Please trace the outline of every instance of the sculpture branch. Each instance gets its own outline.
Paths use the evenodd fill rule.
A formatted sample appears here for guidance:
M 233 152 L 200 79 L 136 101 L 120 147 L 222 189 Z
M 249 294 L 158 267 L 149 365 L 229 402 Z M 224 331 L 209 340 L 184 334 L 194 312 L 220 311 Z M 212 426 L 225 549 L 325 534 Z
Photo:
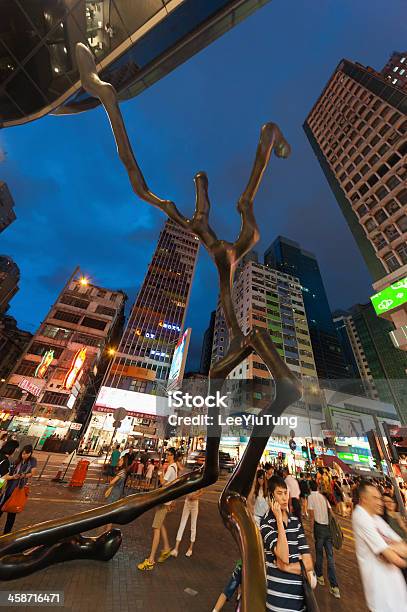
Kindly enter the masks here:
M 260 414 L 278 416 L 300 396 L 300 383 L 281 358 L 266 329 L 255 329 L 245 336 L 241 331 L 232 300 L 233 275 L 240 258 L 252 248 L 260 237 L 253 210 L 253 202 L 273 150 L 280 157 L 287 157 L 290 149 L 277 126 L 271 123 L 263 126 L 250 178 L 237 206 L 241 219 L 241 230 L 235 243 L 219 240 L 209 223 L 210 207 L 207 176 L 202 171 L 195 176 L 196 202 L 192 220 L 183 216 L 172 201 L 160 198 L 149 189 L 135 158 L 118 105 L 116 93 L 113 87 L 99 79 L 91 52 L 80 42 L 77 46 L 78 64 L 84 89 L 101 100 L 108 114 L 120 157 L 128 173 L 133 190 L 139 197 L 161 210 L 177 224 L 199 237 L 215 262 L 219 276 L 221 302 L 231 341 L 227 354 L 211 368 L 209 383 L 211 392 L 221 389 L 225 380 L 235 367 L 255 351 L 263 360 L 275 382 L 275 398 Z M 120 531 L 115 529 L 96 538 L 86 538 L 78 534 L 112 522 L 123 524 L 129 523 L 154 506 L 180 497 L 216 482 L 219 474 L 219 462 L 218 455 L 221 431 L 218 421 L 218 407 L 209 407 L 208 414 L 214 424 L 208 426 L 206 462 L 203 469 L 186 474 L 166 487 L 142 494 L 131 495 L 115 503 L 74 515 L 69 518 L 49 521 L 0 537 L 0 579 L 7 580 L 30 574 L 49 565 L 70 559 L 93 558 L 108 560 L 115 554 L 121 543 Z M 230 529 L 240 548 L 243 561 L 242 612 L 265 612 L 266 583 L 263 548 L 259 533 L 246 506 L 246 498 L 250 490 L 257 466 L 273 428 L 271 424 L 254 428 L 244 454 L 221 495 L 219 506 L 225 525 Z

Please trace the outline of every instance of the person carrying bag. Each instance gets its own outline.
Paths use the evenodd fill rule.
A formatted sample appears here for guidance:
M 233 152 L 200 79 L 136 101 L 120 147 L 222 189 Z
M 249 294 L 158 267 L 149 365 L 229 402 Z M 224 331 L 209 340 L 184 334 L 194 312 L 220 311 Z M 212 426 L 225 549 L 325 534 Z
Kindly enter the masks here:
M 300 559 L 301 573 L 303 583 L 304 597 L 304 601 L 307 612 L 321 612 L 319 607 L 313 590 L 317 584 L 315 579 L 315 586 L 312 586 L 312 582 L 309 581 L 309 575 L 313 572 L 307 572 L 302 559 Z M 313 580 L 313 577 L 310 579 Z
M 16 515 L 24 510 L 28 497 L 29 488 L 28 487 L 28 480 L 35 475 L 37 460 L 32 456 L 33 448 L 31 445 L 25 445 L 21 451 L 7 483 L 7 485 L 2 497 L 0 504 L 1 509 L 0 516 L 4 512 L 8 513 L 3 534 L 11 533 L 15 521 Z

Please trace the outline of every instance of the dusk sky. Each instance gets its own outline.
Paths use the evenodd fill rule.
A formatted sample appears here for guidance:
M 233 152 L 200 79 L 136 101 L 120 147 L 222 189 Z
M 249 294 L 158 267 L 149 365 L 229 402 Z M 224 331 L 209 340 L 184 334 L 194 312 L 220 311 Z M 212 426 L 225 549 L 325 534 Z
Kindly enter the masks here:
M 261 124 L 271 120 L 278 124 L 293 148 L 289 160 L 272 159 L 254 205 L 262 237 L 257 249 L 261 255 L 278 233 L 295 240 L 317 255 L 332 309 L 348 307 L 357 302 L 366 302 L 373 291 L 367 269 L 302 129 L 303 122 L 342 57 L 381 69 L 393 50 L 406 50 L 405 0 L 274 0 L 138 97 L 121 105 L 137 158 L 152 190 L 162 197 L 173 199 L 184 213 L 192 213 L 194 200 L 193 175 L 200 170 L 207 171 L 212 205 L 211 220 L 220 237 L 234 241 L 241 222 L 235 206 L 250 172 Z M 14 198 L 17 219 L 1 236 L 1 253 L 10 255 L 21 269 L 20 292 L 14 297 L 9 314 L 15 316 L 21 328 L 34 332 L 77 264 L 98 285 L 126 291 L 133 302 L 151 259 L 165 216 L 134 196 L 118 158 L 106 114 L 101 108 L 79 115 L 47 118 L 0 132 L 0 145 L 7 157 L 0 167 L 0 178 L 6 181 Z M 202 337 L 217 299 L 217 276 L 213 264 L 201 248 L 186 324 L 193 328 L 188 369 L 198 369 Z

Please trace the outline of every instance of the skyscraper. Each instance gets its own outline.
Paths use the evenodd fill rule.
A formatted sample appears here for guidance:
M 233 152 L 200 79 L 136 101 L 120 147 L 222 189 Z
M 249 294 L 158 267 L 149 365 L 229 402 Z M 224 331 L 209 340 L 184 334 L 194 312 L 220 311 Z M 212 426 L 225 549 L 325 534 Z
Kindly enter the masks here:
M 318 378 L 327 380 L 348 378 L 350 375 L 333 322 L 331 312 L 317 260 L 313 254 L 302 249 L 298 243 L 280 236 L 270 245 L 265 254 L 265 263 L 299 279 L 309 330 Z
M 197 258 L 199 241 L 196 236 L 180 228 L 173 221 L 167 220 L 160 234 L 157 246 L 143 283 L 133 306 L 125 329 L 105 382 L 105 386 L 125 390 L 143 392 L 150 391 L 154 380 L 164 385 L 167 379 L 175 345 L 180 337 L 184 325 Z
M 304 130 L 362 254 L 372 277 L 375 291 L 380 291 L 407 277 L 407 168 L 405 162 L 407 151 L 407 91 L 372 69 L 347 60 L 342 60 L 337 67 L 304 123 Z M 407 311 L 405 302 L 388 314 L 396 327 L 394 339 L 397 347 L 407 350 Z
M 386 64 L 380 73 L 389 80 L 391 84 L 403 90 L 407 91 L 407 51 L 401 52 L 394 51 Z
M 200 373 L 207 376 L 208 375 L 211 363 L 211 358 L 213 341 L 215 321 L 216 311 L 212 311 L 211 313 L 209 325 L 204 334 L 202 346 L 200 365 Z
M 407 384 L 406 380 L 407 366 L 407 354 L 395 348 L 389 336 L 389 332 L 392 327 L 391 323 L 384 319 L 377 317 L 372 304 L 358 304 L 349 309 L 356 335 L 359 341 L 380 400 L 394 405 L 403 423 L 407 423 Z
M 20 272 L 17 265 L 10 257 L 2 255 L 4 256 L 0 256 L 0 313 L 4 313 L 8 309 L 10 301 L 17 292 L 18 290 L 18 283 L 20 279 Z
M 12 223 L 16 218 L 16 216 L 13 210 L 14 205 L 14 201 L 6 183 L 0 180 L 0 233 Z

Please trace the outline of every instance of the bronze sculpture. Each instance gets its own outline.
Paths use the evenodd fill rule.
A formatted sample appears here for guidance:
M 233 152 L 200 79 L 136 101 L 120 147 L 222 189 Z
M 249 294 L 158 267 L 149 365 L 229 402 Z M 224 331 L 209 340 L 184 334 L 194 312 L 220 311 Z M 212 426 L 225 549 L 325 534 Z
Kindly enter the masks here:
M 278 157 L 288 157 L 290 149 L 276 124 L 269 123 L 262 128 L 252 171 L 246 187 L 237 204 L 237 209 L 241 216 L 241 229 L 237 240 L 233 243 L 218 239 L 208 220 L 210 208 L 207 177 L 203 171 L 194 176 L 196 194 L 195 211 L 191 219 L 186 218 L 177 208 L 174 202 L 160 198 L 149 189 L 132 151 L 113 86 L 99 79 L 92 54 L 86 46 L 80 43 L 76 47 L 83 89 L 100 100 L 108 114 L 120 157 L 128 173 L 133 190 L 142 199 L 160 209 L 177 224 L 198 236 L 214 260 L 219 276 L 221 302 L 230 338 L 230 345 L 227 354 L 211 368 L 209 393 L 213 394 L 221 388 L 226 378 L 239 363 L 254 351 L 263 359 L 275 382 L 275 399 L 259 414 L 279 416 L 292 403 L 300 397 L 300 383 L 279 355 L 266 329 L 254 329 L 246 336 L 241 331 L 232 302 L 233 275 L 238 262 L 258 241 L 259 233 L 253 210 L 253 202 L 273 149 Z M 126 524 L 156 505 L 179 497 L 216 482 L 219 474 L 218 457 L 221 429 L 217 423 L 218 408 L 212 407 L 207 410 L 214 424 L 208 426 L 206 463 L 203 468 L 186 474 L 168 486 L 145 493 L 132 495 L 111 504 L 77 514 L 69 518 L 49 521 L 0 537 L 0 578 L 4 580 L 17 578 L 57 562 L 75 558 L 97 558 L 108 561 L 115 553 L 121 544 L 121 531 L 114 529 L 96 538 L 84 538 L 80 533 L 111 523 Z M 224 523 L 232 532 L 239 545 L 243 558 L 242 611 L 263 612 L 265 607 L 266 584 L 263 548 L 259 533 L 246 507 L 246 501 L 258 464 L 273 429 L 271 425 L 255 425 L 244 454 L 221 495 L 219 506 Z M 21 554 L 26 550 L 33 548 L 32 552 Z

